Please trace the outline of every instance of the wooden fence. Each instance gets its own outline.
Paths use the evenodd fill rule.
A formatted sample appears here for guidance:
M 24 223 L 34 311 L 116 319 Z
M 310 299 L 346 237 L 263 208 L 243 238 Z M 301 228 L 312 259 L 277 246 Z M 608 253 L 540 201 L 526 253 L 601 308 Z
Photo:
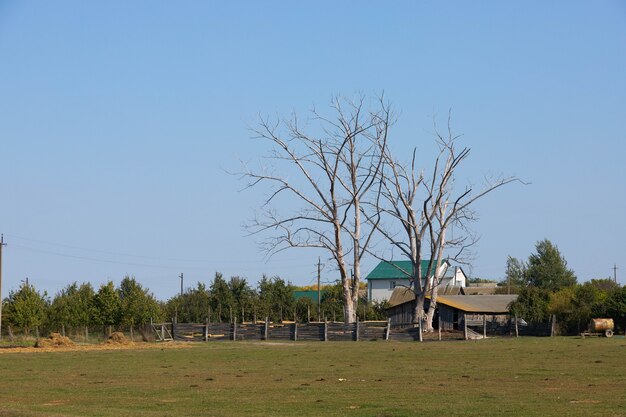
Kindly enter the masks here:
M 515 316 L 506 315 L 468 314 L 463 315 L 463 323 L 464 337 L 466 340 L 470 338 L 485 338 L 489 335 L 500 335 L 507 334 L 517 336 L 554 336 L 556 325 L 556 318 L 554 314 L 548 322 L 540 323 L 524 323 Z
M 163 335 L 167 334 L 174 340 L 199 341 L 238 341 L 242 340 L 313 341 L 349 341 L 404 340 L 423 341 L 422 326 L 410 324 L 391 327 L 390 321 L 370 321 L 350 323 L 338 322 L 283 322 L 277 323 L 267 321 L 252 323 L 247 322 L 241 323 L 162 323 L 153 325 L 159 339 L 164 340 Z M 552 335 L 554 331 L 554 319 L 549 323 L 514 328 L 517 320 L 512 318 L 505 322 L 488 315 L 464 315 L 462 319 L 463 323 L 463 336 L 466 340 L 472 338 L 484 338 L 488 335 L 504 334 L 517 335 Z M 438 329 L 438 339 L 442 340 L 441 329 Z
M 254 323 L 160 323 L 152 326 L 156 329 L 167 329 L 174 340 L 199 341 L 270 340 L 313 341 L 350 341 L 387 340 L 396 336 L 402 340 L 404 332 L 419 333 L 419 329 L 405 329 L 391 331 L 389 321 L 370 321 L 350 323 L 336 322 L 309 322 L 305 323 L 289 322 L 275 323 L 267 321 Z M 169 333 L 161 330 L 160 334 Z

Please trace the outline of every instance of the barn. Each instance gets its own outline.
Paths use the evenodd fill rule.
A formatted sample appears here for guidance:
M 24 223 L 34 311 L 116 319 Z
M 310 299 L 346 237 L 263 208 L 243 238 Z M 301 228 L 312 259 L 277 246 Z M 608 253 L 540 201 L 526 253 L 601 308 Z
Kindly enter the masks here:
M 492 329 L 501 326 L 508 326 L 508 322 L 510 317 L 509 306 L 517 297 L 517 295 L 443 295 L 438 297 L 437 301 L 438 319 L 442 330 L 459 330 L 463 328 L 463 321 L 465 317 L 468 321 L 485 320 Z
M 468 320 L 486 319 L 492 326 L 503 325 L 509 321 L 509 304 L 516 299 L 518 295 L 460 295 L 460 289 L 451 288 L 446 292 L 437 296 L 437 311 L 435 317 L 435 326 L 441 326 L 441 330 L 458 330 L 463 328 L 465 316 Z M 386 311 L 393 327 L 402 327 L 410 325 L 412 321 L 412 314 L 415 307 L 415 297 L 413 291 L 409 288 L 404 287 L 395 289 L 389 301 L 390 306 Z M 427 297 L 425 308 L 428 308 L 429 299 Z

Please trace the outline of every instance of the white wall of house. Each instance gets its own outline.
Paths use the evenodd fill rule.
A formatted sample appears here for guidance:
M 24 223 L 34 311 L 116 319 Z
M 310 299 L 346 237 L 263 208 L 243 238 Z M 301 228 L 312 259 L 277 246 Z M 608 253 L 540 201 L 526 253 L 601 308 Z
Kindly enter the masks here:
M 453 286 L 466 287 L 466 277 L 463 271 L 460 267 L 453 267 L 453 270 L 448 273 L 440 282 L 439 287 L 449 287 Z
M 390 299 L 394 289 L 398 286 L 410 287 L 410 279 L 397 279 L 376 279 L 368 280 L 368 299 L 371 301 L 379 302 Z M 466 277 L 463 271 L 460 267 L 453 267 L 454 270 L 448 276 L 444 277 L 440 283 L 439 287 L 457 286 L 464 287 L 466 286 Z
M 369 300 L 377 302 L 388 300 L 391 296 L 396 286 L 403 286 L 407 287 L 411 284 L 409 279 L 374 279 L 372 280 L 368 280 L 368 296 Z

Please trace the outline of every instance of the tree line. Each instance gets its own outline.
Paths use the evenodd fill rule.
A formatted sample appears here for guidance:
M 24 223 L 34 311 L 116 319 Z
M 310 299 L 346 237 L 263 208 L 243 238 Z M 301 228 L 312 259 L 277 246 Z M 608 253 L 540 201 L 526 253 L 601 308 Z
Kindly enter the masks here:
M 578 283 L 577 278 L 573 271 L 567 267 L 567 263 L 556 245 L 548 240 L 542 240 L 536 244 L 534 253 L 525 261 L 511 257 L 507 259 L 506 278 L 500 283 L 499 292 L 504 293 L 508 292 L 519 294 L 517 300 L 511 304 L 511 312 L 530 322 L 545 322 L 553 315 L 556 317 L 560 334 L 577 334 L 586 329 L 592 318 L 613 318 L 617 329 L 626 330 L 626 286 L 621 286 L 609 278 L 596 278 L 584 283 Z
M 101 285 L 96 291 L 90 283 L 71 283 L 50 298 L 46 292 L 38 291 L 32 283 L 24 282 L 4 300 L 3 317 L 3 331 L 10 334 L 18 332 L 28 335 L 36 331 L 65 331 L 79 333 L 91 328 L 100 328 L 105 334 L 114 329 L 136 329 L 143 331 L 148 323 L 174 320 L 181 322 L 235 322 L 265 320 L 277 321 L 296 320 L 301 322 L 318 320 L 317 303 L 307 297 L 296 299 L 293 292 L 299 288 L 280 278 L 263 276 L 254 289 L 245 278 L 234 276 L 227 280 L 217 272 L 209 286 L 200 282 L 195 286 L 165 301 L 157 300 L 149 289 L 130 276 L 125 276 L 117 287 L 112 281 Z M 320 319 L 334 320 L 343 318 L 343 303 L 341 283 L 323 287 L 320 305 Z M 358 316 L 360 320 L 376 320 L 385 318 L 384 304 L 370 303 L 362 296 Z

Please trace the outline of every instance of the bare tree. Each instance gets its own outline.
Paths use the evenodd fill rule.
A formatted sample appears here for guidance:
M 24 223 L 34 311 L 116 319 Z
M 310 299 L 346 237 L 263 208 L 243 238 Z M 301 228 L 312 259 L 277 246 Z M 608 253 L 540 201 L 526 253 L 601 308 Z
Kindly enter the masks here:
M 440 135 L 435 125 L 436 140 L 439 150 L 432 169 L 427 176 L 416 167 L 416 149 L 409 166 L 395 160 L 387 148 L 384 153 L 385 167 L 380 170 L 381 180 L 381 192 L 377 204 L 376 212 L 392 219 L 391 224 L 400 224 L 400 232 L 395 232 L 376 217 L 372 219 L 374 227 L 396 248 L 412 262 L 410 279 L 416 300 L 413 318 L 415 324 L 425 319 L 425 331 L 432 331 L 432 323 L 437 301 L 438 289 L 446 269 L 443 263 L 448 259 L 461 260 L 464 253 L 477 240 L 468 226 L 477 218 L 470 206 L 476 201 L 497 188 L 515 181 L 520 181 L 515 177 L 502 177 L 487 181 L 478 191 L 469 185 L 459 192 L 455 190 L 455 179 L 457 170 L 461 164 L 470 154 L 470 149 L 465 147 L 458 149 L 457 144 L 459 137 L 452 134 L 449 115 L 447 136 Z M 426 271 L 422 270 L 423 251 L 427 253 L 429 261 Z M 459 231 L 456 237 L 452 237 L 449 232 L 452 227 Z M 428 311 L 424 308 L 427 295 L 431 298 Z
M 367 213 L 366 209 L 371 208 L 379 190 L 380 175 L 392 114 L 382 97 L 376 100 L 373 108 L 367 109 L 362 95 L 355 100 L 336 98 L 332 101 L 333 118 L 320 115 L 315 109 L 311 111 L 311 119 L 317 127 L 316 133 L 310 133 L 313 129 L 301 126 L 296 116 L 271 122 L 267 119 L 262 119 L 254 130 L 256 137 L 271 143 L 268 165 L 258 170 L 246 169 L 242 176 L 247 182 L 247 187 L 254 187 L 264 183 L 269 184 L 271 191 L 254 221 L 246 226 L 252 234 L 269 233 L 270 237 L 263 241 L 262 246 L 269 256 L 288 248 L 300 247 L 319 248 L 328 252 L 338 269 L 343 289 L 345 322 L 356 321 L 359 285 L 361 281 L 361 259 L 367 252 L 377 226 L 378 213 Z M 293 211 L 279 210 L 283 203 L 298 206 Z M 368 221 L 362 221 L 364 214 Z

